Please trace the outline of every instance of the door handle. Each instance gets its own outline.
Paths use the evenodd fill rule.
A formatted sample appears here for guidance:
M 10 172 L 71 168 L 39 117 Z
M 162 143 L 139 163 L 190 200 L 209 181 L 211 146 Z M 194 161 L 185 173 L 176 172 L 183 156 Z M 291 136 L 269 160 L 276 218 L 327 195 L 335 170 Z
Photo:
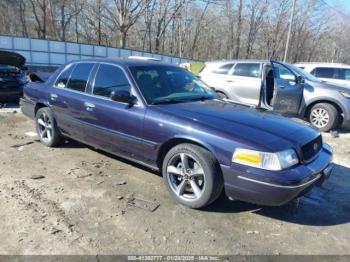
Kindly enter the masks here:
M 234 80 L 226 80 L 226 82 L 230 82 L 228 83 L 234 82 Z
M 58 98 L 58 95 L 56 94 L 50 94 L 50 99 L 54 101 Z
M 84 106 L 85 106 L 87 111 L 92 111 L 95 107 L 95 105 L 91 103 L 87 102 L 84 102 Z

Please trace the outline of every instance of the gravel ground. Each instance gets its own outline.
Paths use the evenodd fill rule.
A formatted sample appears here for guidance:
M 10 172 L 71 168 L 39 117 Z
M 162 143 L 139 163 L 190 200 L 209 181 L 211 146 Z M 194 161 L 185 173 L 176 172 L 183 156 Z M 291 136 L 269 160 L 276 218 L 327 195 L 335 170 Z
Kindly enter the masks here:
M 315 188 L 305 197 L 281 207 L 263 207 L 236 201 L 230 201 L 223 197 L 205 210 L 191 210 L 174 202 L 170 197 L 159 174 L 139 166 L 110 155 L 71 141 L 58 148 L 50 149 L 39 143 L 34 135 L 34 126 L 32 121 L 26 118 L 20 113 L 7 109 L 0 112 L 0 254 L 135 254 L 244 254 L 350 254 L 350 199 L 349 195 L 350 177 L 350 134 L 343 130 L 336 138 L 329 134 L 324 134 L 324 139 L 333 146 L 336 167 L 331 177 L 322 188 Z

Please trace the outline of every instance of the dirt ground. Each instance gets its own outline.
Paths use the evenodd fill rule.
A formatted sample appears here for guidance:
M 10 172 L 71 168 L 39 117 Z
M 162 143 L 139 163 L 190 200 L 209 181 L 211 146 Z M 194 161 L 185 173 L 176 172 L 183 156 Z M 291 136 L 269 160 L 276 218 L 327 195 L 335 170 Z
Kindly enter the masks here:
M 333 146 L 336 167 L 331 177 L 322 188 L 315 188 L 306 196 L 285 206 L 275 208 L 258 206 L 237 201 L 230 201 L 223 197 L 217 202 L 204 210 L 192 210 L 174 202 L 168 193 L 159 174 L 139 166 L 71 141 L 58 148 L 50 149 L 42 145 L 30 132 L 34 132 L 34 123 L 19 113 L 14 113 L 10 110 L 0 112 L 0 254 L 213 254 L 350 254 L 350 133 L 341 132 L 336 139 L 329 134 L 324 134 L 324 139 Z

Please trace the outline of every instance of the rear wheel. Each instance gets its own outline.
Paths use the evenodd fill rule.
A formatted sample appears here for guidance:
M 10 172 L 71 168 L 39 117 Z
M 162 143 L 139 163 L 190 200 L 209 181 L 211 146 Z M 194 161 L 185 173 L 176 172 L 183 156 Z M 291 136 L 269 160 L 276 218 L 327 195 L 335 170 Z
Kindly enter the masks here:
M 339 126 L 340 116 L 338 111 L 332 104 L 324 103 L 321 103 L 314 105 L 311 109 L 309 113 L 308 119 L 310 123 L 321 131 L 323 132 L 327 132 L 331 130 L 335 129 Z
M 37 133 L 42 143 L 49 147 L 53 147 L 57 145 L 62 142 L 62 138 L 56 125 L 56 123 L 52 113 L 51 109 L 50 109 L 46 107 L 39 109 L 36 114 L 36 127 Z
M 204 148 L 191 144 L 181 144 L 171 149 L 167 154 L 164 160 L 162 170 L 164 181 L 171 195 L 179 202 L 191 208 L 201 208 L 211 203 L 216 200 L 222 191 L 223 187 L 223 180 L 221 172 L 216 160 L 212 154 Z

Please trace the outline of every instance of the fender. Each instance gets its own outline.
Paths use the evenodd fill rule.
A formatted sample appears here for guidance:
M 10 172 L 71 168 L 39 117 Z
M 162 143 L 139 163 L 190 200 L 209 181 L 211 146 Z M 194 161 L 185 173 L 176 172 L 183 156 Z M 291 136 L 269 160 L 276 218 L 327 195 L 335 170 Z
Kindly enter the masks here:
M 337 105 L 342 111 L 344 115 L 344 118 L 348 119 L 350 115 L 345 106 L 341 105 L 343 104 L 338 101 L 340 100 L 337 100 L 331 97 L 327 97 L 323 96 L 324 97 L 319 97 L 309 100 L 307 104 L 305 104 L 305 108 L 304 106 L 302 113 L 302 116 L 305 116 L 307 108 L 309 108 L 310 105 L 316 103 L 325 103 L 329 102 Z
M 162 160 L 165 156 L 164 152 L 162 152 L 163 149 L 167 149 L 167 145 L 171 145 L 169 148 L 173 147 L 172 141 L 181 140 L 187 141 L 189 143 L 193 142 L 193 143 L 203 147 L 213 154 L 215 158 L 219 161 L 220 157 L 218 151 L 208 143 L 194 137 L 186 135 L 175 135 L 175 136 L 166 141 L 160 145 L 158 146 L 156 156 L 157 154 L 157 162 L 159 166 L 161 164 L 160 160 Z

